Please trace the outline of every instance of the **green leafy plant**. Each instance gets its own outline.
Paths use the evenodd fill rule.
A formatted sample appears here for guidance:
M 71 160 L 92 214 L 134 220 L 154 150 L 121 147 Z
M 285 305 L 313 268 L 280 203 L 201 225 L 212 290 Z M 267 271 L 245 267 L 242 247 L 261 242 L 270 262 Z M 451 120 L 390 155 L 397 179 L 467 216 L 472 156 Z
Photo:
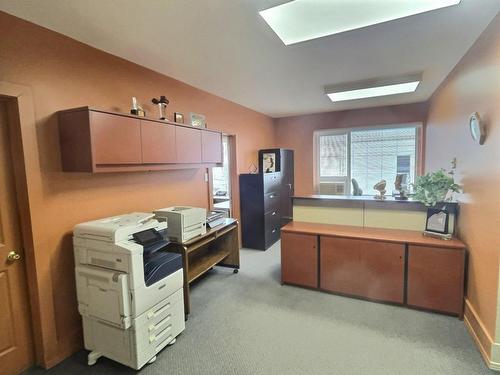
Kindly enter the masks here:
M 423 203 L 427 206 L 435 206 L 438 202 L 451 201 L 451 193 L 447 199 L 448 192 L 461 192 L 462 187 L 455 183 L 453 175 L 455 175 L 453 169 L 449 172 L 441 168 L 440 170 L 429 173 L 425 175 L 416 177 L 415 182 L 413 185 L 414 191 L 413 198 Z

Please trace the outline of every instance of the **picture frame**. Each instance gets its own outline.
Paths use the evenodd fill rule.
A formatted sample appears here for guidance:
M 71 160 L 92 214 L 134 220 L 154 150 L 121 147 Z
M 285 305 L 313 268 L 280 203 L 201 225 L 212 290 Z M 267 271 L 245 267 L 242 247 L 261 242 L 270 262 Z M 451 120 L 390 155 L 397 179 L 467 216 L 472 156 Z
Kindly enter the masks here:
M 449 226 L 449 212 L 445 209 L 432 208 L 428 208 L 427 210 L 426 229 L 425 227 L 426 232 L 431 232 L 441 234 L 448 234 Z
M 182 113 L 174 112 L 174 122 L 177 123 L 184 124 L 184 115 Z
M 260 173 L 272 173 L 281 172 L 281 153 L 280 149 L 264 149 L 259 151 L 259 165 Z
M 206 128 L 206 117 L 203 115 L 202 114 L 190 113 L 190 118 L 191 126 L 201 128 Z
M 262 169 L 263 173 L 275 173 L 276 171 L 276 154 L 273 152 L 269 152 L 267 153 L 263 153 L 262 165 Z

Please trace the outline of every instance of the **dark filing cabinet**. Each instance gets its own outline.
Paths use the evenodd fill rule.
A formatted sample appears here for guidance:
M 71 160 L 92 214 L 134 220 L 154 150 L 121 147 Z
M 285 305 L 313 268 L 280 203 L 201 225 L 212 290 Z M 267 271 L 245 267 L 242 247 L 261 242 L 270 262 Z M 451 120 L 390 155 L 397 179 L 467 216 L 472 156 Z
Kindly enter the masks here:
M 292 220 L 293 173 L 293 151 L 281 149 L 259 150 L 259 163 L 261 174 L 240 174 L 240 183 L 241 219 L 243 247 L 265 250 L 280 239 L 280 227 Z M 263 165 L 265 154 L 274 155 L 271 167 Z

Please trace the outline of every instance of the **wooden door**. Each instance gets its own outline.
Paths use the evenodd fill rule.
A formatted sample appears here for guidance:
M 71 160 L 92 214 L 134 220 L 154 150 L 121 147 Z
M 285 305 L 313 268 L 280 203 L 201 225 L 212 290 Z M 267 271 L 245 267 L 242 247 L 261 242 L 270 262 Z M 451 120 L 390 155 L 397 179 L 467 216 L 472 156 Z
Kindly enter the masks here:
M 222 137 L 221 133 L 208 131 L 201 131 L 202 141 L 202 163 L 222 163 Z
M 400 303 L 404 303 L 404 260 L 405 246 L 401 244 L 374 241 L 343 238 L 321 236 L 320 249 L 320 284 L 321 288 L 329 291 L 357 296 L 370 299 Z
M 318 288 L 318 260 L 317 235 L 311 235 L 283 232 L 281 236 L 281 270 L 282 282 L 314 288 Z
M 408 264 L 408 305 L 444 312 L 461 315 L 463 311 L 464 285 L 465 250 L 440 248 L 423 246 L 417 246 L 409 245 Z
M 10 149 L 10 145 L 5 103 L 0 102 L 0 374 L 17 374 L 31 365 L 34 361 L 33 346 L 33 340 L 30 323 L 30 315 L 24 258 L 17 208 Z M 15 251 L 14 256 L 9 260 L 9 253 Z
M 201 145 L 201 130 L 197 129 L 191 129 L 186 127 L 178 126 L 176 129 L 176 151 L 177 163 L 201 163 L 202 158 Z
M 92 151 L 94 164 L 99 165 L 116 165 L 141 164 L 142 160 L 140 119 L 92 111 L 90 113 L 90 120 L 92 143 Z
M 145 164 L 151 164 L 176 163 L 176 154 L 175 137 L 176 127 L 172 125 L 159 123 L 150 121 L 141 121 L 141 133 L 142 155 L 142 162 Z

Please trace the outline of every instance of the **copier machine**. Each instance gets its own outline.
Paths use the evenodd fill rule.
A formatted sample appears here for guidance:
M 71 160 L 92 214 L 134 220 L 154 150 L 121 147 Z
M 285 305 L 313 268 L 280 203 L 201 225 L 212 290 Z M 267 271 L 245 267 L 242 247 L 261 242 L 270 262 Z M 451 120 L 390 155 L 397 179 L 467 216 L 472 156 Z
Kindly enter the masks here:
M 136 369 L 154 361 L 158 352 L 166 346 L 174 343 L 177 336 L 185 329 L 185 321 L 183 295 L 183 275 L 181 255 L 164 251 L 168 243 L 166 235 L 167 223 L 157 221 L 152 213 L 133 213 L 84 223 L 75 226 L 73 239 L 74 243 L 75 267 L 78 307 L 83 320 L 84 342 L 85 348 L 91 351 L 88 357 L 88 364 L 93 365 L 101 355 Z

